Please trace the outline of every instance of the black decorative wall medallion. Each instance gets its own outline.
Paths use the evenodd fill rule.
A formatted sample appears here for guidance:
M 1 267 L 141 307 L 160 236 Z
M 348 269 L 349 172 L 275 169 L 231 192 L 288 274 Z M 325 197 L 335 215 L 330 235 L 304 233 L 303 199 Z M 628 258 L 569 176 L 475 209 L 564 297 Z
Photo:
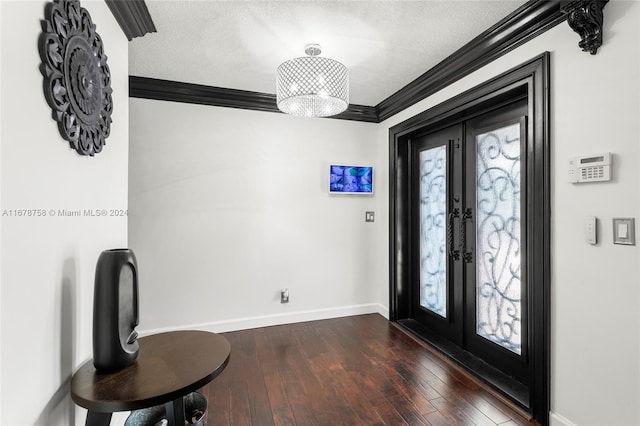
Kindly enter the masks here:
M 609 0 L 590 0 L 586 1 L 572 1 L 562 5 L 562 11 L 568 15 L 567 20 L 569 25 L 574 31 L 580 35 L 581 39 L 578 45 L 583 51 L 587 51 L 594 55 L 596 54 L 598 49 L 602 44 L 603 14 L 603 9 Z
M 111 118 L 113 105 L 110 72 L 102 42 L 87 10 L 80 6 L 79 0 L 55 0 L 47 5 L 39 45 L 42 62 L 41 71 L 44 77 L 44 94 L 53 112 L 53 117 L 58 123 L 60 133 L 79 154 L 92 156 L 101 151 L 110 132 Z

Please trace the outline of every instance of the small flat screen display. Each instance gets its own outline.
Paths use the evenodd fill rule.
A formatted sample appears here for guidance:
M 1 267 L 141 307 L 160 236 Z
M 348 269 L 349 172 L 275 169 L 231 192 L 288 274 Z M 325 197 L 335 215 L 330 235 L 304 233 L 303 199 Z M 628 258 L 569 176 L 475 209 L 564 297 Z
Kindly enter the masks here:
M 581 164 L 585 164 L 589 163 L 600 162 L 604 161 L 604 157 L 600 156 L 601 157 L 596 157 L 584 158 L 580 160 Z
M 373 194 L 373 167 L 369 166 L 335 165 L 330 165 L 330 180 L 329 187 L 330 193 L 351 194 Z

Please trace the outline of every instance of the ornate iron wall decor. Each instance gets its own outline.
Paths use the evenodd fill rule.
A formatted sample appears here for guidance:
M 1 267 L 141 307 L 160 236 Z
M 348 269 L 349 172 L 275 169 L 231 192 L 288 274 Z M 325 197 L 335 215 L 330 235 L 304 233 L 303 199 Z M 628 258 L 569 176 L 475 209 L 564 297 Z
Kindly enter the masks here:
M 567 20 L 569 25 L 574 31 L 580 35 L 581 40 L 578 44 L 583 51 L 587 51 L 594 55 L 596 54 L 598 49 L 602 44 L 603 9 L 609 0 L 589 0 L 587 1 L 572 1 L 562 6 L 562 11 L 568 15 Z
M 111 117 L 113 105 L 110 72 L 102 42 L 87 10 L 81 7 L 79 0 L 55 0 L 47 5 L 39 45 L 42 62 L 41 71 L 44 77 L 44 94 L 53 112 L 53 117 L 58 123 L 60 133 L 79 154 L 92 156 L 101 151 L 110 132 Z

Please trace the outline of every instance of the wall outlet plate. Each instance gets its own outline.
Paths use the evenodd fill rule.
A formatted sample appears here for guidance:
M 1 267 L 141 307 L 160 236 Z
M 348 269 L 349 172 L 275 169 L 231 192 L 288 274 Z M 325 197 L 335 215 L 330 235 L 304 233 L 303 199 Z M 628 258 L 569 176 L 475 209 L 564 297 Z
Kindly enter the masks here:
M 289 294 L 288 289 L 284 289 L 282 290 L 281 291 L 281 300 L 280 298 L 281 303 L 288 303 L 289 301 Z

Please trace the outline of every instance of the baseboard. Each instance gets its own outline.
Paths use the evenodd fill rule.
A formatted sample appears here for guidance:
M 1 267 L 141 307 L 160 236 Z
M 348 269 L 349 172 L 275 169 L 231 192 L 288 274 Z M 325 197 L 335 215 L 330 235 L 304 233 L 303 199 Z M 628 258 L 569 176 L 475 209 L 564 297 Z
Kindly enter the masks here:
M 388 307 L 384 306 L 380 304 L 377 304 L 378 309 L 377 313 L 378 313 L 388 320 L 389 318 L 389 311 Z
M 576 426 L 575 424 L 564 417 L 556 413 L 552 412 L 550 412 L 549 421 L 550 419 L 550 426 Z
M 378 313 L 388 319 L 389 317 L 388 308 L 380 304 L 374 303 L 366 304 L 324 309 L 300 311 L 290 313 L 259 316 L 233 319 L 213 322 L 154 329 L 146 329 L 138 330 L 141 336 L 149 335 L 164 332 L 180 330 L 200 330 L 218 333 L 287 324 L 359 315 L 374 313 Z

